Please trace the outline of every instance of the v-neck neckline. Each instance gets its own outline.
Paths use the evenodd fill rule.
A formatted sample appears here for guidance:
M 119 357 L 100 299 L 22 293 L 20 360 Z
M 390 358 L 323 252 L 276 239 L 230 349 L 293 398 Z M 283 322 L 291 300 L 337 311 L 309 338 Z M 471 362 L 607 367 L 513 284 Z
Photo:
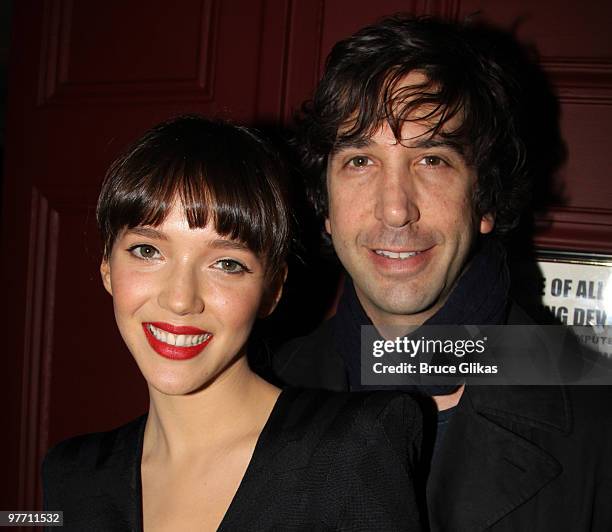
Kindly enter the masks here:
M 279 432 L 276 428 L 276 421 L 283 409 L 282 405 L 287 399 L 288 394 L 286 389 L 282 389 L 279 394 L 264 426 L 258 437 L 251 457 L 238 487 L 216 531 L 228 530 L 236 513 L 236 509 L 244 505 L 248 499 L 249 486 L 256 480 L 258 471 L 265 467 L 270 457 L 274 455 L 273 443 L 274 443 L 273 435 Z M 135 531 L 144 532 L 143 520 L 142 472 L 141 472 L 144 434 L 148 415 L 143 415 L 139 430 L 138 441 L 134 463 L 136 470 L 134 474 L 135 480 L 132 484 L 134 491 L 134 498 L 136 502 Z

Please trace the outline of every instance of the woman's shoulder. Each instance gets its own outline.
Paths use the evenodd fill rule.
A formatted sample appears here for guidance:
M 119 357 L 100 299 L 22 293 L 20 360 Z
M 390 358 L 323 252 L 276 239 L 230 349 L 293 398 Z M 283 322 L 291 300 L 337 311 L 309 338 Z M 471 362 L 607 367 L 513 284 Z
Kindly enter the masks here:
M 77 530 L 102 530 L 133 529 L 138 520 L 138 502 L 140 465 L 140 452 L 146 415 L 111 431 L 77 436 L 61 442 L 48 451 L 42 466 L 44 509 L 64 511 L 64 529 L 68 531 Z
M 364 421 L 379 421 L 389 416 L 399 416 L 404 418 L 408 421 L 420 421 L 420 409 L 417 403 L 409 394 L 396 391 L 375 391 L 339 392 L 317 389 L 305 389 L 288 387 L 283 390 L 283 408 L 291 411 L 300 416 L 315 416 L 336 418 L 339 414 L 343 415 L 350 414 Z
M 72 437 L 58 443 L 48 450 L 44 459 L 42 467 L 44 477 L 52 476 L 56 474 L 65 475 L 72 471 L 92 470 L 101 467 L 107 462 L 134 450 L 138 443 L 146 418 L 146 414 L 130 422 L 110 431 L 85 434 Z
M 305 513 L 299 517 L 312 529 L 357 530 L 418 530 L 419 515 L 415 492 L 415 483 L 420 471 L 421 414 L 417 403 L 408 395 L 395 392 L 336 392 L 288 388 L 284 390 L 271 417 L 265 441 L 270 444 L 262 470 L 269 466 L 271 471 L 266 474 L 267 487 L 274 495 L 274 501 L 258 504 L 257 516 L 270 515 L 270 519 L 283 519 L 297 508 L 303 508 Z
M 296 438 L 307 433 L 313 437 L 371 443 L 375 441 L 382 441 L 399 451 L 404 452 L 407 446 L 419 447 L 422 434 L 422 417 L 420 408 L 416 401 L 406 393 L 381 391 L 353 392 L 335 392 L 324 390 L 317 390 L 288 388 L 284 390 L 281 407 L 283 420 L 282 429 L 294 434 Z

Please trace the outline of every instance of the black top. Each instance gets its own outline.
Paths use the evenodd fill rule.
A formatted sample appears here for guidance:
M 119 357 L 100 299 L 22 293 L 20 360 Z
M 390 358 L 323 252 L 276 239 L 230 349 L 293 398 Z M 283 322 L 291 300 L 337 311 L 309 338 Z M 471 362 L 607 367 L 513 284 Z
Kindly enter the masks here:
M 612 532 L 612 387 L 588 386 L 563 387 L 553 386 L 467 386 L 445 429 L 445 433 L 431 463 L 427 487 L 429 525 L 431 532 L 550 532 Z M 334 337 L 336 318 L 325 322 L 311 335 L 293 341 L 275 355 L 275 370 L 281 380 L 292 385 L 340 390 L 349 390 L 349 379 L 342 355 L 336 348 Z M 424 417 L 424 456 L 433 451 L 435 432 L 431 414 Z M 508 324 L 533 323 L 519 307 L 511 305 L 508 316 Z
M 290 389 L 282 392 L 259 438 L 247 470 L 219 528 L 228 531 L 293 530 L 338 530 L 365 531 L 420 530 L 414 483 L 421 436 L 421 416 L 414 401 L 399 393 L 336 393 Z M 76 437 L 61 443 L 49 451 L 42 466 L 45 509 L 64 511 L 64 530 L 137 531 L 142 529 L 142 507 L 140 467 L 146 415 L 113 431 Z

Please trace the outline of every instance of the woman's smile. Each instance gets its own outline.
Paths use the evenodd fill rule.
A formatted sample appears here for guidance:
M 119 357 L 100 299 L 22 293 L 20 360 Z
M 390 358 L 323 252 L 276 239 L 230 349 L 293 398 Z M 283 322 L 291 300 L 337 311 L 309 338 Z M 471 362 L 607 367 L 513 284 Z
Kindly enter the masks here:
M 156 322 L 154 323 L 143 323 L 142 326 L 150 346 L 159 354 L 164 357 L 175 360 L 185 360 L 190 359 L 200 354 L 213 338 L 213 334 L 193 327 L 181 326 L 175 326 L 165 323 Z

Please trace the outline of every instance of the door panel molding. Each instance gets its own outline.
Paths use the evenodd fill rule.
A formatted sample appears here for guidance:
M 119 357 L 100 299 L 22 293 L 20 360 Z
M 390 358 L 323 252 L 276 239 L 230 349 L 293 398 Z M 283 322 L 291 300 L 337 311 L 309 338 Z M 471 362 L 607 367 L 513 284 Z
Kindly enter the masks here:
M 593 57 L 544 57 L 541 62 L 542 67 L 548 72 L 554 84 L 557 88 L 560 102 L 565 103 L 600 105 L 612 105 L 612 60 Z
M 49 205 L 48 200 L 34 187 L 32 189 L 30 230 L 26 295 L 26 308 L 24 346 L 24 359 L 22 379 L 22 389 L 19 472 L 19 504 L 21 508 L 39 508 L 39 477 L 40 463 L 48 444 L 50 395 L 52 367 L 54 310 L 55 302 L 55 283 L 59 234 L 59 213 Z
M 217 0 L 199 0 L 199 29 L 191 42 L 185 33 L 177 32 L 181 39 L 175 39 L 176 50 L 166 50 L 159 60 L 164 60 L 167 76 L 161 78 L 155 75 L 146 76 L 146 67 L 141 67 L 140 76 L 128 76 L 121 72 L 112 72 L 112 68 L 99 68 L 99 62 L 103 61 L 105 66 L 112 65 L 112 58 L 108 56 L 106 46 L 88 49 L 99 56 L 89 58 L 87 65 L 77 59 L 81 47 L 81 39 L 86 38 L 87 32 L 72 32 L 75 7 L 74 0 L 46 0 L 41 53 L 41 64 L 38 97 L 40 105 L 74 104 L 79 105 L 85 102 L 114 103 L 118 102 L 137 103 L 156 101 L 207 102 L 214 100 L 214 64 L 215 39 L 218 29 Z M 184 55 L 184 50 L 195 49 L 195 60 L 191 63 L 189 72 L 175 66 L 172 56 Z M 96 28 L 98 34 L 106 28 L 109 32 L 101 35 L 111 41 L 118 28 L 109 26 L 105 28 Z M 133 23 L 137 23 L 138 11 L 133 13 L 125 10 L 126 21 L 116 17 L 117 22 L 129 26 L 129 14 L 134 16 Z M 151 29 L 149 42 L 154 42 L 155 32 Z M 130 60 L 137 65 L 140 57 L 136 55 Z M 98 73 L 111 74 L 104 79 Z M 142 40 L 147 41 L 145 32 Z

